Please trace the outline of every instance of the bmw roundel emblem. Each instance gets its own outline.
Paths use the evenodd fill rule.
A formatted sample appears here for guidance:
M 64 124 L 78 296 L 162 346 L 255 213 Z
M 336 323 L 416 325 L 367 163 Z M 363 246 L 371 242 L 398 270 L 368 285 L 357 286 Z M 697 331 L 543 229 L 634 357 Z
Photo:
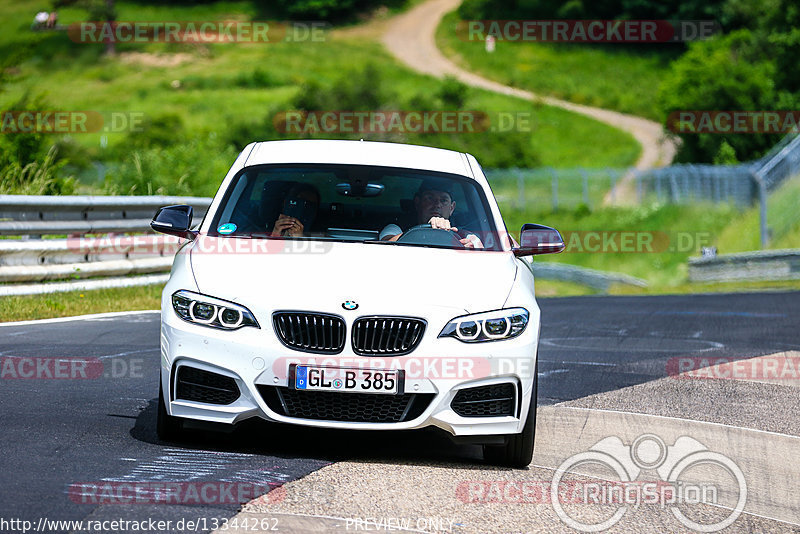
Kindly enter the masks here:
M 342 303 L 342 307 L 347 310 L 353 310 L 357 309 L 359 305 L 358 304 L 357 302 L 351 300 L 347 300 Z

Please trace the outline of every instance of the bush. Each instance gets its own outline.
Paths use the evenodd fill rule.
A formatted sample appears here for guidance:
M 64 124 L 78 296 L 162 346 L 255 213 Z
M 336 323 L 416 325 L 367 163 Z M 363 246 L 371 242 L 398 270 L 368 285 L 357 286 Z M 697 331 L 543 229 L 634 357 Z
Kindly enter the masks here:
M 5 167 L 14 161 L 22 168 L 29 164 L 42 159 L 45 155 L 45 146 L 46 134 L 36 132 L 22 133 L 8 133 L 0 136 L 0 166 Z M 5 110 L 17 112 L 26 111 L 36 111 L 52 109 L 42 96 L 32 96 L 26 94 L 17 101 L 6 106 Z
M 369 63 L 362 68 L 343 73 L 333 84 L 324 85 L 316 80 L 308 80 L 302 84 L 300 90 L 290 104 L 295 110 L 310 111 L 335 110 L 350 111 L 366 111 L 375 110 L 395 99 L 395 95 L 386 89 L 383 78 L 379 69 L 375 64 Z
M 248 88 L 259 88 L 274 87 L 284 85 L 284 81 L 276 77 L 274 73 L 257 66 L 252 72 L 246 73 L 241 73 L 235 77 L 234 82 L 236 86 Z
M 185 141 L 185 137 L 183 120 L 180 115 L 173 113 L 168 113 L 145 118 L 139 129 L 128 134 L 125 141 L 117 145 L 117 149 L 122 149 L 126 153 L 137 150 L 144 150 L 157 147 L 165 147 Z
M 462 109 L 467 97 L 469 91 L 468 87 L 457 79 L 451 76 L 446 76 L 443 81 L 440 89 L 438 92 L 438 96 L 441 100 L 445 109 L 454 110 L 458 110 Z
M 194 138 L 187 142 L 166 147 L 155 147 L 134 151 L 115 169 L 108 173 L 103 189 L 106 194 L 141 195 L 189 195 L 210 196 L 215 193 L 235 158 L 237 153 L 232 146 L 222 146 L 213 136 L 202 138 Z
M 75 189 L 75 180 L 71 177 L 62 178 L 57 176 L 58 172 L 65 162 L 55 162 L 57 149 L 53 146 L 40 162 L 36 161 L 22 165 L 16 161 L 9 162 L 0 172 L 0 194 L 47 195 L 68 195 L 73 193 Z
M 317 19 L 334 20 L 349 19 L 361 13 L 371 11 L 386 5 L 401 5 L 407 0 L 279 0 L 270 3 L 270 7 L 276 7 L 290 17 L 296 19 Z
M 716 20 L 724 6 L 738 0 L 606 0 L 602 1 L 570 0 L 566 2 L 553 0 L 464 0 L 459 9 L 459 15 L 466 20 L 499 19 L 623 19 L 634 20 L 638 19 L 653 20 Z

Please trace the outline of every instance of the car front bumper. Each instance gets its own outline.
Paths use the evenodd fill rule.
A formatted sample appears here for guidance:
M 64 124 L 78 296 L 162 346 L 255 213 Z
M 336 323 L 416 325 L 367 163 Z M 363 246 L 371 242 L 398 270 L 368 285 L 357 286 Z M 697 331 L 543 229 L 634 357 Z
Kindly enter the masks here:
M 533 394 L 539 330 L 539 316 L 536 308 L 525 331 L 518 337 L 507 340 L 467 344 L 451 338 L 437 339 L 438 329 L 431 327 L 416 350 L 407 355 L 394 357 L 365 357 L 354 354 L 347 345 L 340 355 L 309 354 L 290 349 L 279 342 L 270 323 L 257 328 L 243 328 L 233 331 L 223 331 L 188 323 L 180 319 L 170 310 L 162 313 L 161 338 L 161 378 L 168 414 L 182 418 L 216 423 L 235 424 L 254 417 L 269 421 L 316 427 L 364 430 L 404 430 L 437 427 L 455 436 L 473 436 L 515 434 L 522 431 Z M 404 392 L 424 398 L 424 409 L 416 412 L 412 418 L 395 422 L 371 422 L 328 420 L 289 416 L 272 407 L 263 393 L 264 388 L 289 388 L 289 367 L 294 363 L 301 363 L 352 368 L 392 369 L 399 368 L 405 371 Z M 175 398 L 177 369 L 188 366 L 234 379 L 241 395 L 234 401 L 223 405 Z M 515 392 L 513 415 L 465 417 L 455 412 L 451 404 L 459 390 L 501 383 L 513 383 Z M 357 395 L 353 393 L 336 392 L 331 395 Z

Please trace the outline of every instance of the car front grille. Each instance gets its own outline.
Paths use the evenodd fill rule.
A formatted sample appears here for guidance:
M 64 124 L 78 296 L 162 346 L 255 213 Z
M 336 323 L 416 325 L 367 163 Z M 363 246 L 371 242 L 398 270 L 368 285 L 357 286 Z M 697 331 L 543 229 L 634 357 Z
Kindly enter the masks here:
M 261 396 L 272 411 L 285 416 L 302 419 L 349 422 L 394 423 L 413 420 L 421 415 L 429 405 L 435 394 L 417 394 L 409 393 L 397 395 L 313 391 L 300 391 L 284 387 L 258 386 Z
M 353 351 L 357 354 L 366 356 L 381 355 L 400 355 L 407 354 L 413 351 L 421 340 L 426 324 L 422 319 L 403 317 L 390 317 L 376 316 L 374 317 L 363 317 L 356 320 L 353 326 L 351 335 Z
M 341 352 L 344 347 L 346 330 L 344 321 L 341 317 L 329 314 L 306 312 L 275 312 L 272 317 L 275 330 L 279 338 L 287 347 L 297 350 L 315 353 L 328 353 L 332 354 Z
M 184 365 L 178 368 L 176 383 L 175 399 L 194 401 L 212 404 L 225 405 L 233 403 L 240 395 L 239 389 L 234 379 L 230 377 L 207 371 Z
M 463 417 L 485 417 L 514 416 L 517 387 L 511 383 L 496 384 L 463 389 L 458 392 L 451 403 L 451 407 L 455 413 Z

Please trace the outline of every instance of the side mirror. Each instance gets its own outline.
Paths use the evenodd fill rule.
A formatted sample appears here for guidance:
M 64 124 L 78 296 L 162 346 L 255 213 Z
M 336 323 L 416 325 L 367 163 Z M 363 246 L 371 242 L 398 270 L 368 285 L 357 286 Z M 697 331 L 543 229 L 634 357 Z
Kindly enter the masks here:
M 547 226 L 536 224 L 527 223 L 522 226 L 520 234 L 520 247 L 512 249 L 516 257 L 524 256 L 557 253 L 560 253 L 566 248 L 562 237 L 558 231 L 553 228 Z
M 190 230 L 193 214 L 193 208 L 188 205 L 173 205 L 159 208 L 152 220 L 150 224 L 151 228 L 155 231 L 192 240 L 197 236 L 198 233 Z

